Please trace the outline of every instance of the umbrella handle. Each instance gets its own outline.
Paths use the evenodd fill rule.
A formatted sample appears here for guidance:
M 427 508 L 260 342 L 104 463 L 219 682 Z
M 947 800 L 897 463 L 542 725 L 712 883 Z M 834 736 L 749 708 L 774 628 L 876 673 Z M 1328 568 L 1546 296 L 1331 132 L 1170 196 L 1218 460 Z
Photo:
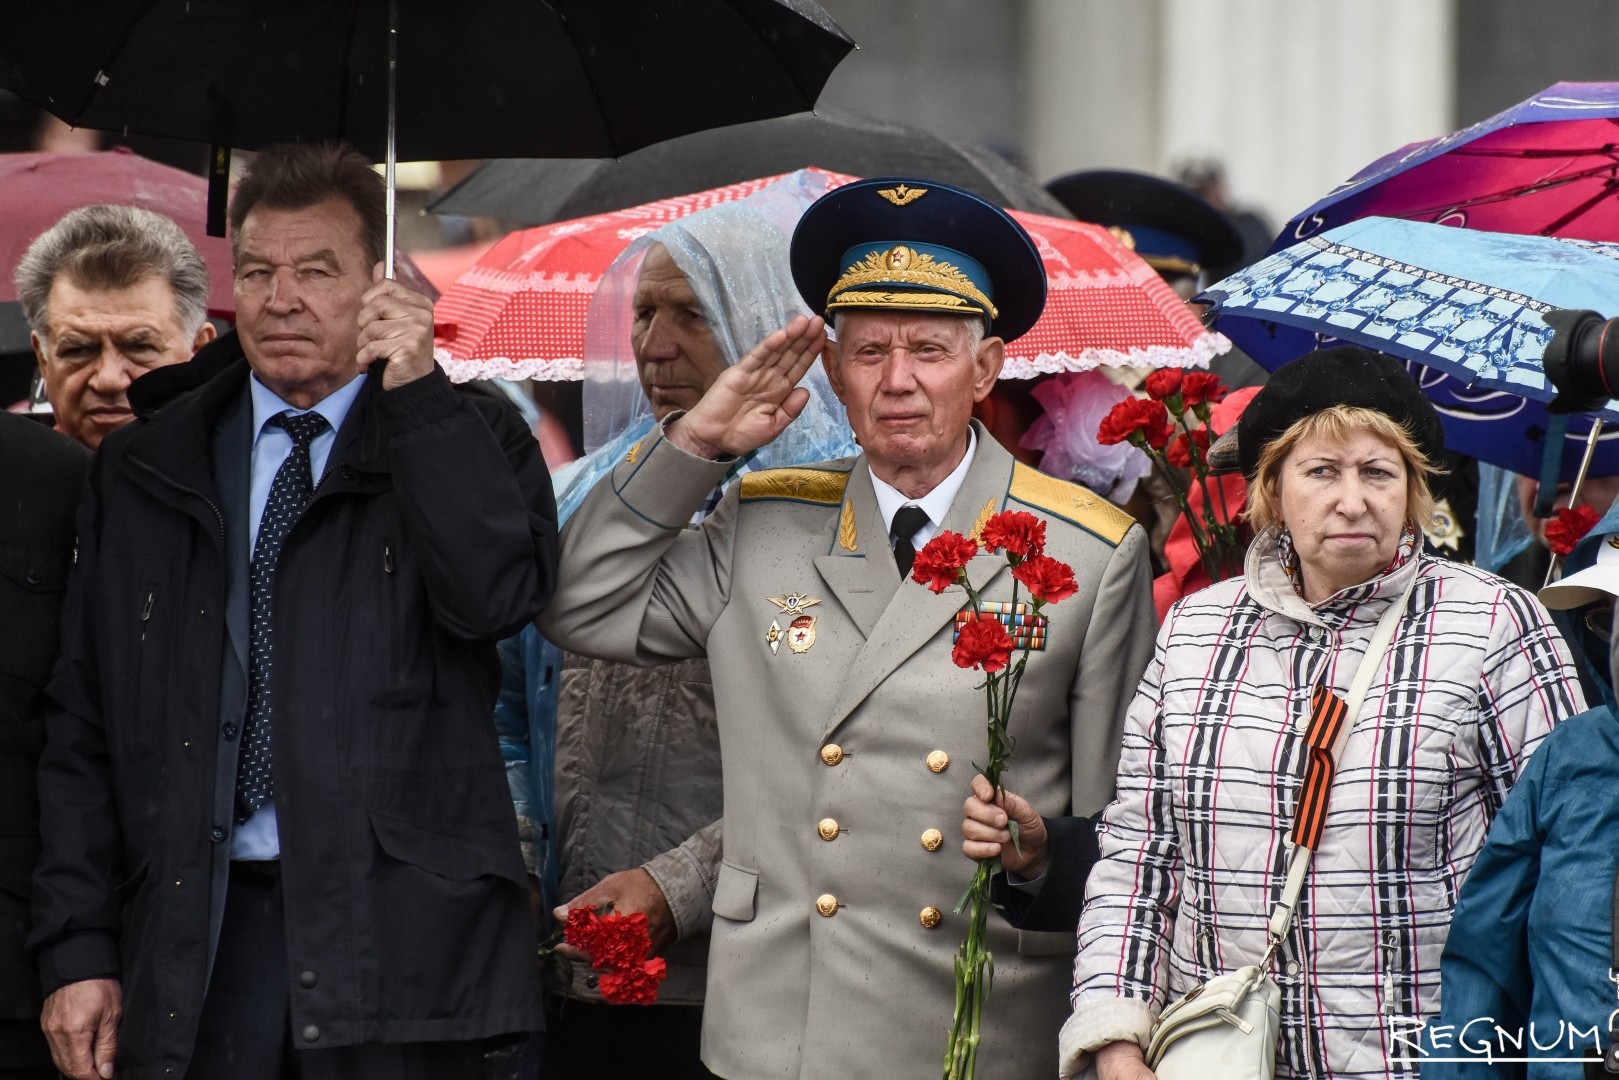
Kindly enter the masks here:
M 1601 416 L 1593 417 L 1592 425 L 1587 437 L 1587 444 L 1578 470 L 1571 487 L 1569 505 L 1574 506 L 1594 455 L 1594 452 L 1603 429 L 1604 422 Z M 1543 584 L 1543 588 L 1551 583 L 1559 562 L 1558 556 L 1554 553 L 1549 561 L 1546 578 Z

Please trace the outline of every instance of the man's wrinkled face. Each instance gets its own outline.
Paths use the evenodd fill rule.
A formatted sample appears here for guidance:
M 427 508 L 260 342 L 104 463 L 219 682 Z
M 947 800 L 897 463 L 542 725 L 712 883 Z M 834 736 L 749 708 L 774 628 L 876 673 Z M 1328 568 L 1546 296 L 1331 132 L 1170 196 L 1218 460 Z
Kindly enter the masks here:
M 826 370 L 835 393 L 846 408 L 852 430 L 877 474 L 886 481 L 899 470 L 914 470 L 937 481 L 955 467 L 964 452 L 973 404 L 989 393 L 1001 368 L 1004 352 L 1000 338 L 986 337 L 974 348 L 968 321 L 962 317 L 901 312 L 852 311 L 840 315 L 837 342 L 828 344 Z
M 150 369 L 183 362 L 215 334 L 207 322 L 196 335 L 187 333 L 180 320 L 171 286 L 162 277 L 150 276 L 126 288 L 82 289 L 61 275 L 54 281 L 47 300 L 44 333 L 31 336 L 43 383 L 60 429 L 68 436 L 95 450 L 109 433 L 133 419 L 126 394 L 130 383 Z
M 335 197 L 305 208 L 286 210 L 256 206 L 247 213 L 238 235 L 234 291 L 241 344 L 259 380 L 293 406 L 306 409 L 353 379 L 361 370 L 357 362 L 359 317 L 362 297 L 372 285 L 372 266 L 361 239 L 361 222 L 357 211 L 347 201 Z
M 669 413 L 692 408 L 727 366 L 706 317 L 683 273 L 663 246 L 656 243 L 648 249 L 641 268 L 633 303 L 634 318 L 631 329 L 631 343 L 642 388 L 657 420 L 661 422 Z

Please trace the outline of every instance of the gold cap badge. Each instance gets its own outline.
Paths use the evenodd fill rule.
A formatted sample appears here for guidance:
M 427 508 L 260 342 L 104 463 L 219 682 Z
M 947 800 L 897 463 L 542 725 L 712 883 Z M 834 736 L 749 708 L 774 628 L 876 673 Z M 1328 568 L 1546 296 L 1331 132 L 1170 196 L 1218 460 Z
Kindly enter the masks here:
M 879 189 L 877 194 L 897 207 L 902 207 L 906 206 L 927 194 L 928 188 L 914 188 L 901 183 L 897 187 L 888 189 Z

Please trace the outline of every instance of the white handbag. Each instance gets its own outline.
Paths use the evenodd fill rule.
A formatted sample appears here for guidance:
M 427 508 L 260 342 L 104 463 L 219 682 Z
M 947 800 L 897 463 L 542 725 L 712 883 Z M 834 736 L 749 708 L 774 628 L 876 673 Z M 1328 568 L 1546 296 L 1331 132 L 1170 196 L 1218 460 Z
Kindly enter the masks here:
M 1144 1058 L 1159 1080 L 1273 1080 L 1276 1049 L 1280 1028 L 1280 989 L 1268 972 L 1285 939 L 1309 869 L 1313 850 L 1301 844 L 1292 849 L 1285 886 L 1268 924 L 1269 947 L 1260 962 L 1206 981 L 1166 1007 L 1157 1018 Z M 1416 582 L 1414 573 L 1402 596 L 1385 610 L 1358 666 L 1345 701 L 1345 716 L 1330 750 L 1334 764 L 1339 759 L 1373 677 L 1378 670 Z

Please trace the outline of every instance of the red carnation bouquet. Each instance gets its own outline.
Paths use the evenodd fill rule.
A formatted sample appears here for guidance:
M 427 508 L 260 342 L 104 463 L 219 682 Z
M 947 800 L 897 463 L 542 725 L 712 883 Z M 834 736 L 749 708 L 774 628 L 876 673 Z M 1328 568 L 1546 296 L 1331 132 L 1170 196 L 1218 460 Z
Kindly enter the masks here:
M 598 987 L 604 1000 L 610 1004 L 650 1005 L 655 1003 L 659 985 L 668 972 L 664 958 L 648 958 L 650 938 L 646 915 L 638 912 L 628 916 L 589 907 L 569 908 L 563 930 L 563 941 L 586 954 L 599 976 Z
M 977 768 L 997 791 L 1015 745 L 1007 729 L 1016 695 L 1033 643 L 1044 640 L 1044 608 L 1074 595 L 1078 589 L 1071 566 L 1045 554 L 1046 522 L 1023 511 L 1003 511 L 985 520 L 976 540 L 948 530 L 939 534 L 916 554 L 910 577 L 938 594 L 953 585 L 963 588 L 970 605 L 960 613 L 952 660 L 959 668 L 984 670 L 987 705 L 988 765 Z M 983 1009 L 990 990 L 993 960 L 985 945 L 991 878 L 999 870 L 998 859 L 979 862 L 965 895 L 955 908 L 957 915 L 970 908 L 969 927 L 955 961 L 955 1003 L 944 1065 L 945 1080 L 965 1080 L 974 1076 Z M 966 567 L 981 545 L 986 552 L 1003 552 L 1013 577 L 1012 603 L 988 610 L 966 575 Z M 1017 823 L 1010 824 L 1014 846 L 1018 843 Z M 1020 604 L 1020 594 L 1027 591 L 1027 604 Z M 1016 630 L 1017 640 L 1007 626 L 1009 621 Z M 1023 619 L 1022 608 L 1026 606 L 1030 617 Z
M 1211 497 L 1207 453 L 1211 441 L 1210 406 L 1223 400 L 1228 390 L 1210 372 L 1160 368 L 1148 375 L 1144 383 L 1147 399 L 1131 398 L 1117 404 L 1098 426 L 1097 441 L 1106 446 L 1127 442 L 1145 452 L 1174 494 L 1211 584 L 1236 571 L 1241 549 L 1234 511 L 1241 508 L 1226 505 L 1224 485 L 1213 485 L 1219 499 Z M 1194 510 L 1191 499 L 1191 483 L 1197 484 L 1202 496 L 1200 508 Z

